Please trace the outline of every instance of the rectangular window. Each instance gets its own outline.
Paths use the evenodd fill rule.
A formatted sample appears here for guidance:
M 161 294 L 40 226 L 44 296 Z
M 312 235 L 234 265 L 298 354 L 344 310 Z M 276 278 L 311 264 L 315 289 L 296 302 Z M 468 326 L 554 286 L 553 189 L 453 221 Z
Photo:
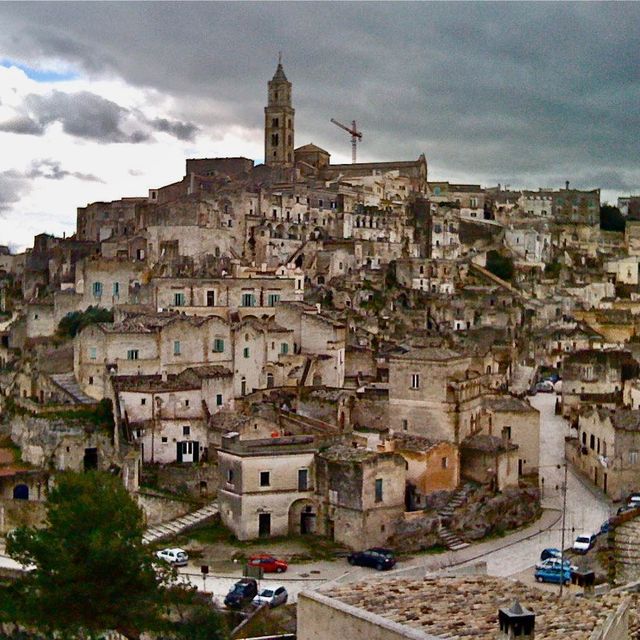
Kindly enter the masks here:
M 214 341 L 213 351 L 219 353 L 224 352 L 224 340 L 219 338 L 215 338 Z
M 298 469 L 298 491 L 306 491 L 308 488 L 308 469 Z
M 113 292 L 113 296 L 119 296 L 119 284 L 118 282 L 114 282 L 112 288 Z
M 213 290 L 208 290 L 206 293 L 206 306 L 210 307 L 215 306 L 215 291 Z
M 185 294 L 181 292 L 176 292 L 178 293 L 174 293 L 174 306 L 184 306 L 185 304 Z
M 190 434 L 190 426 L 183 426 L 183 436 L 189 436 Z
M 102 290 L 103 290 L 101 282 L 94 282 L 93 285 L 93 293 L 94 297 L 101 297 L 102 295 Z
M 245 347 L 244 349 L 243 347 L 243 357 L 245 358 L 249 358 L 250 356 L 250 351 L 249 347 Z
M 290 346 L 286 343 L 281 343 L 281 347 L 280 352 L 283 356 L 284 355 L 288 354 L 288 346 Z
M 223 398 L 222 394 L 217 394 L 216 397 L 216 404 L 217 406 L 221 406 L 223 403 Z
M 162 443 L 168 443 L 168 437 L 162 437 L 161 440 Z
M 383 500 L 383 479 L 378 478 L 380 479 L 375 479 L 375 501 L 376 503 L 384 501 Z
M 629 454 L 629 464 L 634 465 L 636 465 L 638 460 L 638 452 L 636 451 L 630 451 Z
M 184 403 L 185 407 L 189 407 L 190 403 L 189 399 L 185 399 Z
M 402 429 L 405 431 L 409 430 L 408 429 L 408 420 L 406 419 L 402 419 Z
M 420 374 L 414 373 L 411 377 L 411 388 L 414 389 L 419 389 L 420 387 Z
M 131 349 L 127 351 L 127 359 L 130 360 L 138 360 L 139 358 L 139 350 L 135 349 Z
M 227 468 L 226 479 L 227 483 L 233 483 L 234 477 L 233 469 L 229 468 L 228 470 Z
M 89 352 L 89 356 L 91 360 L 96 360 L 97 358 L 97 348 L 95 347 L 90 347 Z
M 510 426 L 506 426 L 502 428 L 502 436 L 503 440 L 510 440 L 511 438 L 511 428 Z
M 260 486 L 262 487 L 266 487 L 270 486 L 270 472 L 268 471 L 261 471 L 260 474 Z
M 276 303 L 279 302 L 280 298 L 280 294 L 268 294 L 268 306 L 275 306 Z
M 146 398 L 141 398 L 141 404 L 142 406 L 146 405 Z
M 254 294 L 250 293 L 243 293 L 242 296 L 242 306 L 245 307 L 251 307 L 255 306 L 255 298 Z
M 447 469 L 448 467 L 448 458 L 446 457 L 442 457 L 441 461 L 441 465 L 442 469 Z
M 180 341 L 174 341 L 173 346 L 173 354 L 176 355 L 180 355 L 181 353 L 181 345 Z

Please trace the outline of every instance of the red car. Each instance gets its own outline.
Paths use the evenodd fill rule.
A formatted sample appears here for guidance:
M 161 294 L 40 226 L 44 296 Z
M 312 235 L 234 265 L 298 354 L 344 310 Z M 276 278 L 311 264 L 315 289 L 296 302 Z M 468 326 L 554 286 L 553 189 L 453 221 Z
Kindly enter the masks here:
M 275 557 L 267 555 L 254 555 L 249 558 L 248 562 L 248 566 L 261 567 L 264 573 L 281 573 L 286 571 L 289 565 L 283 560 L 276 559 Z

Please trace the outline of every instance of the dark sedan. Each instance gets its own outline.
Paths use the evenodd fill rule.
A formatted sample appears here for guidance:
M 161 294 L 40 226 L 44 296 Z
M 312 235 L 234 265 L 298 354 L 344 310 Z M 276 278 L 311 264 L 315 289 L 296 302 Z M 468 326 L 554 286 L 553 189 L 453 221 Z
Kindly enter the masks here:
M 371 567 L 381 571 L 391 569 L 396 563 L 394 555 L 391 550 L 382 548 L 372 548 L 367 550 L 353 553 L 348 556 L 348 560 L 349 564 L 354 565 Z

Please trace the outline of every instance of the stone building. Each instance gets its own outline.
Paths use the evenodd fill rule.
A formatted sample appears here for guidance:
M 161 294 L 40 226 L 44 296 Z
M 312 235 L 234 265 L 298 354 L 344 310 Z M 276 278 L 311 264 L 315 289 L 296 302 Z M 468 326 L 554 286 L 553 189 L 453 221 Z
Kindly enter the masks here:
M 339 443 L 320 450 L 316 457 L 316 491 L 319 502 L 318 532 L 351 548 L 358 549 L 384 545 L 395 532 L 396 523 L 402 518 L 405 508 L 406 465 L 402 456 L 392 452 L 380 453 L 346 443 Z
M 138 443 L 142 461 L 151 463 L 196 462 L 209 459 L 209 418 L 220 410 L 230 410 L 234 409 L 233 378 L 230 370 L 219 365 L 188 368 L 178 374 L 119 376 L 111 378 L 114 402 L 117 406 L 116 425 L 127 433 L 130 441 Z
M 222 522 L 241 540 L 282 535 L 309 534 L 316 532 L 317 503 L 314 495 L 315 483 L 315 468 L 314 457 L 318 444 L 313 436 L 297 436 L 247 440 L 241 440 L 238 433 L 232 432 L 223 436 L 221 446 L 218 451 L 219 479 L 218 497 Z
M 400 355 L 394 355 L 389 358 L 389 397 L 391 428 L 399 433 L 404 431 L 436 440 L 445 440 L 459 444 L 467 435 L 480 431 L 486 381 L 484 373 L 480 373 L 472 367 L 472 357 L 444 347 L 419 348 L 415 347 Z
M 572 597 L 558 598 L 556 593 L 511 580 L 480 575 L 459 575 L 417 579 L 400 577 L 339 585 L 334 584 L 316 591 L 303 591 L 298 597 L 297 640 L 320 640 L 324 638 L 349 638 L 353 640 L 439 640 L 445 638 L 452 640 L 506 640 L 517 638 L 524 640 L 558 640 L 571 638 L 577 640 L 629 640 L 637 625 L 635 593 L 628 591 L 617 591 L 586 600 Z
M 518 446 L 518 476 L 538 473 L 540 450 L 540 412 L 534 408 L 526 401 L 510 396 L 485 398 L 487 429 L 488 435 L 495 436 Z
M 629 351 L 617 350 L 604 351 L 596 350 L 585 350 L 576 352 L 565 357 L 562 366 L 562 414 L 566 417 L 575 418 L 582 407 L 589 405 L 600 405 L 612 407 L 622 404 L 624 387 L 626 382 L 638 376 L 640 367 Z
M 640 475 L 640 411 L 636 409 L 608 409 L 596 407 L 588 407 L 581 411 L 578 421 L 578 436 L 567 442 L 567 455 L 576 468 L 614 500 L 622 500 L 630 493 L 638 490 L 638 479 Z
M 404 433 L 391 433 L 378 448 L 382 451 L 389 451 L 398 453 L 404 458 L 406 465 L 406 479 L 407 483 L 406 504 L 408 510 L 417 510 L 425 508 L 427 497 L 436 491 L 455 491 L 460 483 L 460 456 L 458 447 L 453 443 L 445 441 L 435 442 L 423 437 Z

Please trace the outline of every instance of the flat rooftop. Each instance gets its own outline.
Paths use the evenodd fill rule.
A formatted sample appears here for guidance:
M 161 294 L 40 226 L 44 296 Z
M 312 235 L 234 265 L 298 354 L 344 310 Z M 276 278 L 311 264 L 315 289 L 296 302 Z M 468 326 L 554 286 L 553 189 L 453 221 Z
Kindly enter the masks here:
M 437 637 L 462 640 L 495 640 L 498 628 L 498 608 L 509 608 L 515 600 L 535 614 L 535 640 L 586 640 L 620 605 L 631 593 L 612 593 L 596 598 L 585 599 L 569 596 L 559 599 L 557 593 L 546 591 L 514 581 L 485 576 L 466 576 L 417 579 L 394 578 L 338 586 L 326 591 L 320 590 L 323 595 Z M 629 610 L 634 618 L 633 602 Z M 630 627 L 634 626 L 634 620 L 630 620 Z

